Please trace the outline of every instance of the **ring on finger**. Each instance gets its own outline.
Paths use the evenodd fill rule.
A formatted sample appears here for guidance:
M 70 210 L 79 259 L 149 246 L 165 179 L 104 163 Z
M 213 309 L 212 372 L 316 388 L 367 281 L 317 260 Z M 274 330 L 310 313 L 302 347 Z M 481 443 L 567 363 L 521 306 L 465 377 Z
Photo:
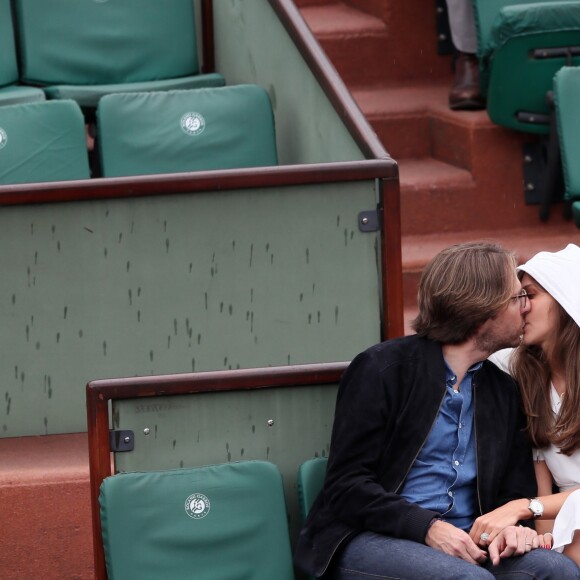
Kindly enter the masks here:
M 483 532 L 480 536 L 481 541 L 486 542 L 489 540 L 490 534 Z

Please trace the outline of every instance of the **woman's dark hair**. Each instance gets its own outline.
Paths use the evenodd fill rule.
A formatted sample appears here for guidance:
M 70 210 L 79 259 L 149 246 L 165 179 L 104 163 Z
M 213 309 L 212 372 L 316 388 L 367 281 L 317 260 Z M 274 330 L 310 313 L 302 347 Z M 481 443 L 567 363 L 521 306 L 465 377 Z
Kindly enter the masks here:
M 510 372 L 520 385 L 530 436 L 535 447 L 544 448 L 552 444 L 559 448 L 563 454 L 570 455 L 580 447 L 580 362 L 580 328 L 556 300 L 554 304 L 558 311 L 558 322 L 554 331 L 553 352 L 545 353 L 537 346 L 529 346 L 523 345 L 517 348 L 510 363 Z M 563 369 L 566 388 L 559 414 L 554 418 L 551 401 L 551 373 L 548 359 L 553 360 Z

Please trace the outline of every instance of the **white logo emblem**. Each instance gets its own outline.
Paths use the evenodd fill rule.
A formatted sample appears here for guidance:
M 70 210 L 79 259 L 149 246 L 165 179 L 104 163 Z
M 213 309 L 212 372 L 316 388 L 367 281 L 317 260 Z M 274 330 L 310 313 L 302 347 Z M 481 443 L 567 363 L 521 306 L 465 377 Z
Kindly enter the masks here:
M 208 498 L 204 495 L 200 493 L 194 493 L 188 497 L 185 503 L 185 510 L 188 516 L 194 519 L 200 519 L 205 517 L 209 513 L 210 509 L 210 502 Z
M 1 149 L 6 145 L 7 141 L 7 135 L 5 131 L 0 127 L 0 149 Z
M 186 134 L 192 135 L 196 135 L 200 134 L 204 131 L 205 127 L 205 120 L 201 114 L 194 112 L 188 112 L 182 116 L 180 121 L 181 127 Z

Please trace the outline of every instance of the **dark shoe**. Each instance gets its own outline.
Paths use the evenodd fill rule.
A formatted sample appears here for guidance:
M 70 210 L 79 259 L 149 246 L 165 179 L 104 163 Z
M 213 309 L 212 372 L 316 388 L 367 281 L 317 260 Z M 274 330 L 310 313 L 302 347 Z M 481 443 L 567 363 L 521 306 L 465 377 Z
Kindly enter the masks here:
M 455 73 L 453 85 L 449 95 L 449 105 L 452 110 L 479 110 L 485 108 L 485 100 L 480 92 L 479 79 L 479 65 L 477 57 L 472 54 L 459 52 L 455 64 Z

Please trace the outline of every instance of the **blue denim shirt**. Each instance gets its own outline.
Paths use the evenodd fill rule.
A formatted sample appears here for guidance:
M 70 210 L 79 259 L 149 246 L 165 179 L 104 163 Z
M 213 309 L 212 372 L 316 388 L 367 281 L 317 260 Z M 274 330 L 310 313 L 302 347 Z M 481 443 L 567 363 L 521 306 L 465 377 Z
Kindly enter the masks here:
M 474 422 L 474 406 L 472 384 L 473 374 L 482 366 L 481 362 L 470 367 L 460 385 L 459 392 L 453 389 L 458 379 L 447 364 L 446 392 L 434 425 L 427 439 L 407 476 L 401 494 L 404 498 L 425 508 L 441 513 L 445 520 L 466 531 L 472 526 L 477 509 L 476 486 L 477 473 Z

